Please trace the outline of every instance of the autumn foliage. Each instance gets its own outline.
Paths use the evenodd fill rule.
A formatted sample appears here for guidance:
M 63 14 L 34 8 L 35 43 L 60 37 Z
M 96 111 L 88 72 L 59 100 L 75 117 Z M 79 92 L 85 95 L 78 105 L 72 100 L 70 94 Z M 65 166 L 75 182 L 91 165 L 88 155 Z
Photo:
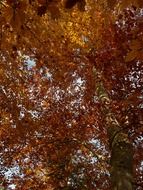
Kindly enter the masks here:
M 120 132 L 126 135 L 133 148 L 133 174 L 134 178 L 132 182 L 134 189 L 139 190 L 143 189 L 142 171 L 143 173 L 143 155 L 142 151 L 143 141 L 143 81 L 143 1 L 139 0 L 79 0 L 75 1 L 53 0 L 0 0 L 0 7 L 0 126 L 0 189 L 9 190 L 13 189 L 20 190 L 103 190 L 110 190 L 113 182 L 110 179 L 111 157 L 113 138 L 110 142 L 107 131 L 112 123 L 111 117 L 107 122 L 107 115 L 111 114 L 118 121 Z M 103 86 L 102 90 L 99 85 Z

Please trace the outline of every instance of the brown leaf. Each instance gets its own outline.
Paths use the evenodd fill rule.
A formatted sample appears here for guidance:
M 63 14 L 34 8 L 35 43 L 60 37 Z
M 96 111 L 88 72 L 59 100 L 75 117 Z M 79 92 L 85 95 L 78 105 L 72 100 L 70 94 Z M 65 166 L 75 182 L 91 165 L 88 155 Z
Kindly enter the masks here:
M 52 19 L 56 19 L 60 17 L 60 13 L 59 9 L 57 5 L 53 3 L 54 4 L 50 4 L 48 7 L 48 9 L 51 14 Z
M 80 0 L 82 1 L 79 1 L 77 5 L 78 5 L 78 9 L 81 11 L 85 11 L 85 8 L 86 4 L 85 0 Z
M 137 0 L 138 6 L 141 8 L 143 8 L 143 0 Z
M 80 0 L 66 0 L 65 7 L 66 9 L 70 9 L 74 7 Z
M 107 0 L 108 7 L 111 9 L 114 9 L 115 4 L 116 6 L 117 0 Z
M 131 40 L 130 48 L 133 50 L 138 50 L 142 48 L 143 47 L 142 42 L 137 39 L 132 41 Z
M 42 16 L 47 12 L 47 5 L 41 5 L 43 6 L 39 6 L 37 9 L 37 15 Z
M 133 50 L 131 51 L 127 54 L 125 58 L 125 62 L 129 62 L 132 61 L 137 57 L 138 53 L 137 51 Z
M 38 3 L 42 5 L 45 5 L 47 2 L 47 0 L 38 0 Z

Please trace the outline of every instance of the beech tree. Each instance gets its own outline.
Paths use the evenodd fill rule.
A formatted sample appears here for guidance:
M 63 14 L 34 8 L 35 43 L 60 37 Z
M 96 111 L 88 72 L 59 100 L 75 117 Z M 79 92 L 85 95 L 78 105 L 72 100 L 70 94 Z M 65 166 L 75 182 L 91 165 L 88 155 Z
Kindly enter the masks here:
M 6 190 L 10 189 L 23 190 L 100 190 L 141 190 L 143 186 L 142 174 L 143 170 L 142 136 L 143 128 L 143 89 L 143 1 L 139 0 L 65 0 L 0 0 L 0 81 L 1 85 L 0 100 L 0 125 L 0 188 Z

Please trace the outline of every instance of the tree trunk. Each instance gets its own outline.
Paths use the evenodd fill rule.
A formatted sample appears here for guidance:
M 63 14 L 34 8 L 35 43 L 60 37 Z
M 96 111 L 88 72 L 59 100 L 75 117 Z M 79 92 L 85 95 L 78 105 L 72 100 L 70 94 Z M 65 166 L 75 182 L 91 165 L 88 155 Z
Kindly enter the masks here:
M 96 90 L 98 97 L 102 104 L 102 113 L 104 116 L 105 126 L 107 129 L 108 136 L 110 149 L 111 151 L 110 165 L 111 167 L 110 172 L 111 180 L 112 190 L 133 190 L 133 148 L 131 142 L 129 141 L 128 134 L 125 133 L 123 128 L 121 127 L 114 114 L 110 109 L 111 100 L 110 100 L 106 91 L 103 85 L 102 80 L 101 74 L 97 72 L 96 68 L 92 68 L 95 76 L 96 86 Z
M 112 126 L 108 128 L 108 134 L 111 152 L 111 157 L 110 162 L 111 168 L 110 172 L 111 178 L 112 190 L 133 190 L 133 148 L 130 142 L 129 141 L 127 134 L 126 134 L 120 129 L 116 126 Z

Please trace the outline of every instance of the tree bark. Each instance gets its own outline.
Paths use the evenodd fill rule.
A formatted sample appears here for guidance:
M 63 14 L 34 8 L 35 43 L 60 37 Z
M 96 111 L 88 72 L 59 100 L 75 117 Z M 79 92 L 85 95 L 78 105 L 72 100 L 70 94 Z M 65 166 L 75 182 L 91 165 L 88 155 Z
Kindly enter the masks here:
M 133 184 L 133 150 L 132 143 L 129 141 L 128 134 L 125 133 L 123 129 L 120 125 L 115 116 L 110 109 L 111 100 L 110 100 L 108 95 L 103 85 L 101 77 L 101 74 L 97 72 L 96 68 L 94 68 L 93 71 L 95 76 L 96 86 L 96 90 L 98 97 L 102 104 L 102 110 L 101 110 L 104 116 L 105 126 L 107 129 L 107 131 L 111 153 L 110 164 L 111 168 L 110 170 L 111 182 L 112 190 L 132 190 L 134 189 Z
M 128 138 L 128 135 L 123 132 L 123 131 L 116 126 L 112 126 L 108 128 L 108 134 L 111 152 L 110 164 L 111 168 L 110 172 L 111 178 L 112 190 L 133 190 L 133 148 Z

